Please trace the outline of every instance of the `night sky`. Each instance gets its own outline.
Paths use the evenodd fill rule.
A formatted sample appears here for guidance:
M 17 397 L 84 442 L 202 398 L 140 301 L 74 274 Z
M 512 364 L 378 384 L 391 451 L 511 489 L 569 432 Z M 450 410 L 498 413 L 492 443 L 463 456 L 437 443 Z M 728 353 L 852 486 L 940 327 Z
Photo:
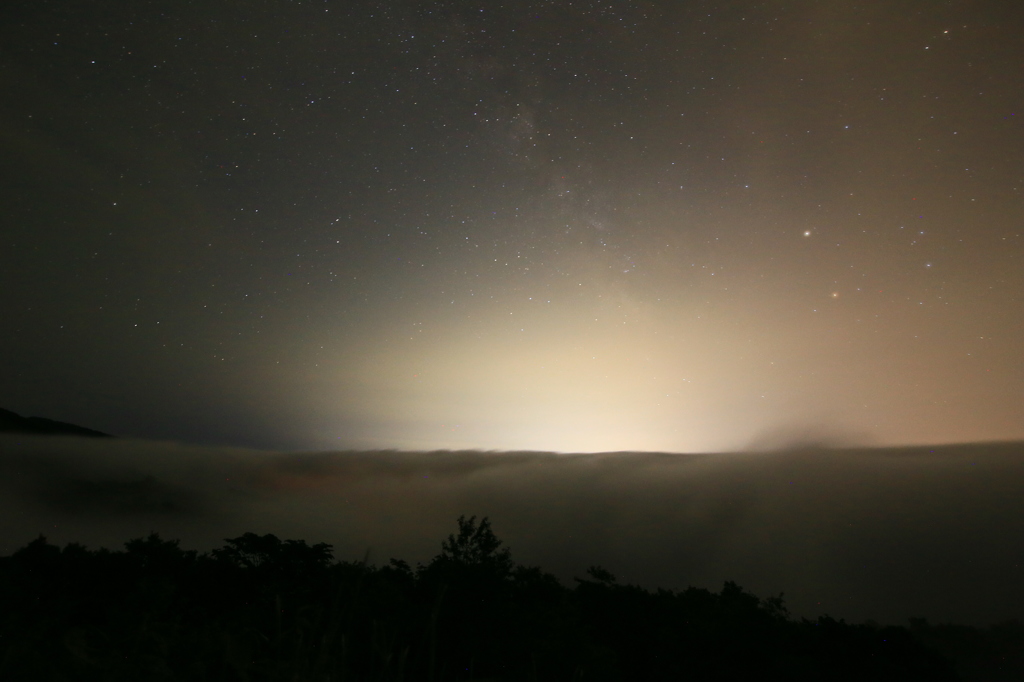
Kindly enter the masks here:
M 133 437 L 281 449 L 355 448 L 721 451 L 802 439 L 888 445 L 1024 439 L 1024 7 L 995 0 L 738 1 L 142 1 L 52 2 L 15 0 L 0 10 L 0 407 Z

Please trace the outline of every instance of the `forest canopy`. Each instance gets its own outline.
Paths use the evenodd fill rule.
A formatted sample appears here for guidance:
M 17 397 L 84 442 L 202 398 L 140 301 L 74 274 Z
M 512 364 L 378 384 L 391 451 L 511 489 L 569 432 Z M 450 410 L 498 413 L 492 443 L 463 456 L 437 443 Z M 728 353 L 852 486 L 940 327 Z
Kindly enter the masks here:
M 414 567 L 397 558 L 382 566 L 334 559 L 332 546 L 251 533 L 227 539 L 223 547 L 201 554 L 153 534 L 126 542 L 122 550 L 92 549 L 73 543 L 60 549 L 41 536 L 0 562 L 0 677 L 7 679 L 187 680 L 722 680 L 770 677 L 798 680 L 957 680 L 956 664 L 936 651 L 934 644 L 944 631 L 919 620 L 910 628 L 848 623 L 823 616 L 814 620 L 790 618 L 781 595 L 760 598 L 727 581 L 718 592 L 696 587 L 675 591 L 621 584 L 609 569 L 595 566 L 568 587 L 540 568 L 518 565 L 486 519 L 462 516 L 434 559 Z M 1002 631 L 1020 638 L 1020 627 Z

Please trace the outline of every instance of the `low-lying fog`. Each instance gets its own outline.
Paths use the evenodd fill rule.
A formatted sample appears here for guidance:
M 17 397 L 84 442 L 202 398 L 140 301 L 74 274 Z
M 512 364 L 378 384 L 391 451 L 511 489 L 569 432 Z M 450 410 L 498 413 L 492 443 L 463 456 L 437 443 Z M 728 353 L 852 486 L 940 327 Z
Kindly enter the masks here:
M 702 455 L 640 454 L 558 455 L 545 453 L 389 452 L 276 453 L 139 441 L 7 436 L 0 438 L 0 554 L 7 555 L 42 533 L 52 542 L 118 547 L 127 539 L 154 532 L 204 551 L 246 531 L 334 544 L 336 558 L 384 563 L 391 557 L 423 562 L 435 555 L 460 514 L 487 516 L 518 562 L 541 566 L 568 582 L 596 563 L 626 582 L 674 588 L 691 585 L 716 589 L 731 579 L 763 598 L 782 591 L 793 614 L 809 617 L 825 613 L 850 620 L 904 623 L 909 616 L 980 625 L 1024 616 L 1024 443 L 910 448 L 807 448 L 773 452 Z

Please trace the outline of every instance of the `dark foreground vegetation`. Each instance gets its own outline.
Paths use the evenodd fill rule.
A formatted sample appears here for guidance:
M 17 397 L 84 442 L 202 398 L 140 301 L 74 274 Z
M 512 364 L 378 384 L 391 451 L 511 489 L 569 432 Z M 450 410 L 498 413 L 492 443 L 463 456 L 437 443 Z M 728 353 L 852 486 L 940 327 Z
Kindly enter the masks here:
M 608 571 L 594 567 L 570 589 L 542 570 L 516 565 L 485 520 L 459 518 L 459 529 L 430 563 L 413 568 L 401 560 L 379 568 L 360 562 L 334 562 L 330 546 L 246 533 L 207 555 L 185 550 L 155 535 L 127 542 L 123 551 L 89 550 L 75 543 L 59 549 L 41 537 L 0 562 L 0 680 L 293 680 L 297 681 L 600 680 L 956 680 L 956 666 L 939 651 L 967 660 L 976 679 L 1001 679 L 1022 628 L 1009 624 L 997 633 L 914 621 L 911 628 L 854 625 L 824 617 L 814 621 L 790 619 L 780 597 L 760 599 L 729 582 L 717 593 L 695 587 L 679 592 L 620 585 Z

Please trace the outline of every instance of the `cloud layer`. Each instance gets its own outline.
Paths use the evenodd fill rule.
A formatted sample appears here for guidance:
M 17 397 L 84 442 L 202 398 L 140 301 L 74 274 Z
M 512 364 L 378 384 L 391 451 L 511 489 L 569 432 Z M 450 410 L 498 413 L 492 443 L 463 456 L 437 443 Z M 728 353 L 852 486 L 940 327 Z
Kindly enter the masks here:
M 626 453 L 556 455 L 547 453 L 391 452 L 275 453 L 141 441 L 94 442 L 71 438 L 3 437 L 0 444 L 0 553 L 8 554 L 41 533 L 59 544 L 71 541 L 110 547 L 152 531 L 205 551 L 246 530 L 333 544 L 338 559 L 427 561 L 461 514 L 487 516 L 520 563 L 540 565 L 567 581 L 598 563 L 628 582 L 675 588 L 691 585 L 717 588 L 723 580 L 734 580 L 763 597 L 783 591 L 793 613 L 900 622 L 910 616 L 982 624 L 1024 615 L 1024 445 L 1017 443 L 915 448 L 828 448 L 812 446 L 767 452 L 705 455 Z

